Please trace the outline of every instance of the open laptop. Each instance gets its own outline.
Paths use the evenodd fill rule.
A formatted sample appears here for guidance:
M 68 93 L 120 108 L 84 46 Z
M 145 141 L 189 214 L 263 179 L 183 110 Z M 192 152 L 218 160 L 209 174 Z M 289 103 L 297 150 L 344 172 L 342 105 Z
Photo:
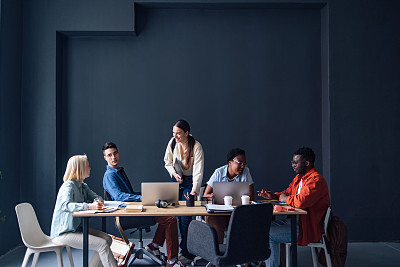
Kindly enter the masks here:
M 241 205 L 241 196 L 244 195 L 249 195 L 249 183 L 247 182 L 214 182 L 213 185 L 213 203 L 216 204 L 224 204 L 224 197 L 227 196 L 232 196 L 232 205 Z
M 167 182 L 155 182 L 147 183 L 141 183 L 142 203 L 145 206 L 153 206 L 157 200 L 165 200 L 170 203 L 174 203 L 179 206 L 179 183 Z

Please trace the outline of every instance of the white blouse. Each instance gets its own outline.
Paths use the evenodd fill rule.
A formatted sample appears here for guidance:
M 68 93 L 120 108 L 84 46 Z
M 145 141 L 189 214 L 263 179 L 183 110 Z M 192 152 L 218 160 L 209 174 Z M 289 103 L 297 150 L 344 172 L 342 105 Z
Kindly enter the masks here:
M 176 172 L 174 168 L 174 160 L 178 160 L 181 165 L 183 169 L 183 175 L 188 176 L 193 175 L 193 181 L 192 192 L 196 192 L 198 195 L 200 189 L 203 177 L 204 167 L 204 155 L 202 147 L 200 143 L 196 139 L 193 151 L 193 153 L 190 158 L 189 168 L 185 170 L 186 162 L 185 155 L 186 151 L 185 147 L 180 143 L 176 143 L 174 151 L 172 151 L 171 144 L 174 138 L 172 137 L 168 143 L 164 157 L 165 167 L 169 173 L 171 177 Z

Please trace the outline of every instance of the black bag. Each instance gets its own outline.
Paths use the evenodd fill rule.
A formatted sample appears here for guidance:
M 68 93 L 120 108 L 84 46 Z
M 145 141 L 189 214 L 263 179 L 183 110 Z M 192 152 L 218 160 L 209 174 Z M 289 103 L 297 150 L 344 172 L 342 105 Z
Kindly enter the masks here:
M 336 216 L 333 216 L 332 212 L 329 224 L 328 223 L 327 234 L 328 236 L 327 249 L 331 257 L 332 267 L 342 267 L 345 265 L 347 254 L 348 234 L 346 225 Z M 318 259 L 319 263 L 327 267 L 325 254 L 323 249 L 321 249 L 318 255 Z

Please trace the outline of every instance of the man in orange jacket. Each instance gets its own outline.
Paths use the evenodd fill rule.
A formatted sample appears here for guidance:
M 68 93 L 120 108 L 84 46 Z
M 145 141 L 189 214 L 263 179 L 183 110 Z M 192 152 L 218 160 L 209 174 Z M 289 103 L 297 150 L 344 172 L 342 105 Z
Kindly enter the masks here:
M 293 207 L 302 209 L 307 211 L 307 215 L 300 215 L 298 225 L 298 245 L 305 246 L 310 243 L 316 242 L 322 239 L 323 220 L 327 209 L 330 205 L 330 201 L 328 187 L 326 182 L 322 175 L 317 172 L 314 166 L 315 154 L 312 148 L 304 147 L 297 150 L 294 154 L 291 163 L 293 169 L 297 174 L 287 189 L 281 192 L 277 192 L 273 194 L 263 191 L 258 195 L 268 199 L 276 199 Z M 291 238 L 291 232 L 290 219 L 272 221 L 270 232 L 270 240 L 271 256 L 266 262 L 267 266 L 275 267 L 279 266 L 279 244 L 290 242 Z

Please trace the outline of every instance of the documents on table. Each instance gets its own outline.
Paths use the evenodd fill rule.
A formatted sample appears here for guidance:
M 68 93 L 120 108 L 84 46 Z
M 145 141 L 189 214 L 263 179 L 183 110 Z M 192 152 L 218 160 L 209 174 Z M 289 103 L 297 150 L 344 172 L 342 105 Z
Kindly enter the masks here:
M 117 208 L 126 204 L 127 203 L 125 203 L 121 201 L 105 201 L 103 202 L 104 206 L 109 207 L 115 207 Z
M 98 211 L 96 210 L 84 210 L 80 211 L 75 211 L 74 214 L 94 214 Z
M 286 202 L 282 202 L 277 200 L 254 200 L 256 201 L 252 201 L 251 204 L 260 204 L 267 203 L 276 204 L 283 205 L 287 205 L 287 203 Z
M 234 209 L 234 207 L 230 205 L 226 205 L 212 204 L 206 204 L 206 209 L 208 213 L 219 212 L 232 212 Z
M 143 211 L 143 205 L 132 204 L 128 204 L 127 206 L 126 204 L 125 211 L 128 212 L 139 212 Z
M 103 208 L 99 210 L 89 210 L 75 211 L 74 214 L 87 214 L 104 213 L 109 213 L 118 210 L 119 207 L 126 205 L 126 203 L 121 201 L 104 201 L 103 204 Z
M 103 205 L 103 208 L 99 210 L 89 210 L 75 211 L 74 214 L 88 214 L 103 213 L 107 213 L 112 212 L 118 210 L 118 207 L 104 207 Z

